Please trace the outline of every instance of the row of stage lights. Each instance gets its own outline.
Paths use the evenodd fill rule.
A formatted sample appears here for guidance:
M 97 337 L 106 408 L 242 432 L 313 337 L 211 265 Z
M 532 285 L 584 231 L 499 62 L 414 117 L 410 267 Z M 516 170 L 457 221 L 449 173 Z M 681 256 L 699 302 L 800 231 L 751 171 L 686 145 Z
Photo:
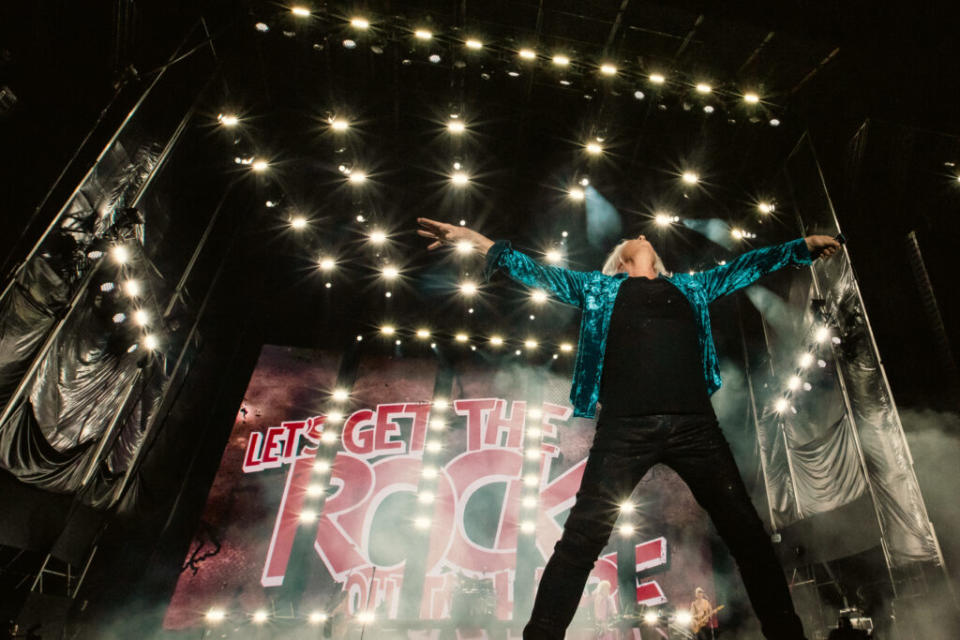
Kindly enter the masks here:
M 158 335 L 150 330 L 154 323 L 150 312 L 144 308 L 143 299 L 144 293 L 142 283 L 134 277 L 128 277 L 127 272 L 132 261 L 130 249 L 124 244 L 114 244 L 108 250 L 109 256 L 120 269 L 119 282 L 107 281 L 100 284 L 100 290 L 105 293 L 111 293 L 119 287 L 125 296 L 130 300 L 133 307 L 131 313 L 117 312 L 112 317 L 112 321 L 118 325 L 124 323 L 129 317 L 142 333 L 140 341 L 130 346 L 128 352 L 136 351 L 141 346 L 148 351 L 153 351 L 161 345 Z M 90 259 L 97 260 L 104 258 L 104 252 L 98 249 L 94 249 L 87 254 Z
M 784 391 L 773 401 L 773 410 L 778 415 L 784 414 L 788 409 L 797 414 L 796 408 L 791 404 L 790 399 L 794 394 L 802 391 L 808 391 L 812 389 L 812 385 L 803 379 L 803 373 L 811 368 L 814 363 L 821 369 L 826 367 L 827 363 L 824 359 L 816 357 L 814 351 L 818 346 L 830 342 L 835 345 L 840 345 L 841 339 L 837 336 L 832 335 L 830 328 L 824 325 L 814 327 L 813 336 L 814 349 L 804 350 L 797 359 L 795 372 L 787 379 Z
M 523 47 L 512 51 L 521 62 L 528 64 L 533 64 L 539 61 L 546 62 L 559 69 L 565 69 L 576 65 L 569 55 L 561 50 L 548 54 L 543 54 L 531 48 Z M 702 96 L 718 93 L 737 96 L 748 107 L 762 104 L 762 98 L 756 91 L 746 90 L 741 92 L 719 91 L 707 80 L 699 80 L 689 84 L 689 88 Z M 632 76 L 637 75 L 622 70 L 611 61 L 604 61 L 597 64 L 586 64 L 588 68 L 594 69 L 601 77 L 612 78 L 619 76 Z M 375 28 L 370 19 L 364 16 L 355 16 L 345 21 L 344 27 L 348 25 L 360 34 Z M 457 41 L 469 52 L 478 53 L 490 46 L 478 37 L 468 37 Z M 436 35 L 432 30 L 424 27 L 416 27 L 409 30 L 409 36 L 416 42 L 429 42 L 435 39 Z M 643 79 L 655 88 L 669 83 L 665 72 L 655 71 L 641 75 Z M 298 18 L 310 18 L 315 16 L 309 8 L 302 6 L 292 6 L 289 11 Z M 355 49 L 358 43 L 352 38 L 346 38 L 343 42 L 343 46 L 348 49 Z M 269 31 L 269 25 L 263 22 L 259 22 L 255 25 L 258 31 L 265 32 Z M 442 60 L 440 54 L 434 53 L 428 59 L 435 64 Z M 645 98 L 643 90 L 639 89 L 633 95 L 638 99 Z M 704 111 L 709 114 L 715 110 L 710 104 L 704 106 Z M 781 122 L 774 118 L 769 121 L 772 126 L 778 126 Z M 514 70 L 507 74 L 516 77 L 521 74 Z M 569 80 L 562 78 L 561 83 L 567 85 L 571 84 Z
M 642 617 L 642 621 L 648 625 L 658 625 L 667 622 L 672 622 L 677 625 L 685 627 L 690 625 L 694 619 L 690 611 L 684 610 L 678 610 L 671 613 L 665 610 L 647 610 Z M 227 614 L 224 609 L 216 608 L 209 608 L 203 616 L 208 625 L 215 626 L 227 620 Z M 259 609 L 245 617 L 254 624 L 261 625 L 268 623 L 272 617 L 266 609 Z M 304 618 L 309 624 L 316 625 L 325 623 L 330 617 L 323 611 L 313 611 Z M 354 620 L 359 623 L 365 625 L 375 622 L 375 616 L 373 612 L 363 610 L 354 616 Z
M 453 166 L 454 170 L 448 177 L 452 186 L 463 187 L 469 185 L 473 179 L 463 168 L 461 162 L 455 162 Z M 367 172 L 341 164 L 337 169 L 346 176 L 347 182 L 356 185 L 363 185 L 369 178 Z M 263 172 L 269 169 L 269 162 L 263 159 L 250 157 L 244 158 L 236 157 L 235 163 L 250 166 L 254 172 Z M 602 136 L 584 143 L 581 147 L 588 156 L 600 156 L 605 152 Z M 458 135 L 467 131 L 467 126 L 459 114 L 451 114 L 446 127 L 451 134 Z M 585 187 L 589 185 L 589 179 L 583 178 L 579 183 L 568 190 L 567 195 L 574 201 L 584 201 L 586 197 Z M 676 176 L 686 186 L 696 186 L 702 183 L 700 175 L 695 170 L 685 170 Z M 331 131 L 342 133 L 350 130 L 350 123 L 345 118 L 332 117 L 327 121 Z M 237 115 L 230 113 L 221 113 L 217 119 L 222 126 L 229 128 L 237 126 L 241 121 Z M 678 222 L 680 218 L 666 213 L 655 213 L 654 218 L 658 225 L 666 226 L 674 222 Z M 768 215 L 775 211 L 775 203 L 767 201 L 756 202 L 756 207 L 760 214 Z M 307 220 L 300 215 L 291 219 L 291 225 L 298 229 L 306 228 Z M 734 229 L 731 235 L 737 239 L 748 239 L 756 236 L 745 231 Z

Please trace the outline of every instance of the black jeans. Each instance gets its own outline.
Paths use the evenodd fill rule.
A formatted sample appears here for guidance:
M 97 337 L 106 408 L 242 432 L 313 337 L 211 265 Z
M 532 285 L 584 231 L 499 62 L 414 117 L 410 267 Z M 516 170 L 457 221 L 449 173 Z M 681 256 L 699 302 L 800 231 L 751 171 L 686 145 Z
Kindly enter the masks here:
M 698 503 L 705 509 L 736 561 L 753 607 L 767 640 L 804 640 L 802 625 L 795 612 L 784 576 L 769 539 L 747 493 L 727 443 L 714 416 L 707 414 L 669 414 L 605 419 L 601 416 L 575 502 L 565 523 L 563 533 L 542 575 L 530 620 L 523 632 L 524 640 L 557 640 L 562 638 L 574 615 L 590 571 L 609 538 L 619 513 L 619 505 L 626 500 L 651 466 L 661 462 L 672 468 L 687 483 Z

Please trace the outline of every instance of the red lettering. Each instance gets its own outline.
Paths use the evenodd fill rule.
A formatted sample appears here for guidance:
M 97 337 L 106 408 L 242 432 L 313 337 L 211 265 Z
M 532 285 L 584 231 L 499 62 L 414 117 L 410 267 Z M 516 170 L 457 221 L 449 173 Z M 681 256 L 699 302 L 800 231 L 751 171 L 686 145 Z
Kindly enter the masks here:
M 367 408 L 355 412 L 348 418 L 344 426 L 342 439 L 344 448 L 351 453 L 366 457 L 373 453 L 374 445 L 375 413 Z
M 262 433 L 258 432 L 252 432 L 250 434 L 242 468 L 245 473 L 249 473 L 259 471 L 261 467 L 260 452 L 260 446 L 262 439 Z
M 378 405 L 375 435 L 375 449 L 377 453 L 396 451 L 403 451 L 405 447 L 403 442 L 392 439 L 392 436 L 400 435 L 401 430 L 399 425 L 389 419 L 391 415 L 403 413 L 405 404 L 387 404 L 385 405 Z
M 481 449 L 482 438 L 484 425 L 484 414 L 490 412 L 498 400 L 494 398 L 482 398 L 480 399 L 463 399 L 454 401 L 454 408 L 457 415 L 467 415 L 467 450 L 472 451 Z
M 281 461 L 280 457 L 283 449 L 283 441 L 286 430 L 284 427 L 268 427 L 262 452 L 262 468 L 275 468 L 281 466 Z

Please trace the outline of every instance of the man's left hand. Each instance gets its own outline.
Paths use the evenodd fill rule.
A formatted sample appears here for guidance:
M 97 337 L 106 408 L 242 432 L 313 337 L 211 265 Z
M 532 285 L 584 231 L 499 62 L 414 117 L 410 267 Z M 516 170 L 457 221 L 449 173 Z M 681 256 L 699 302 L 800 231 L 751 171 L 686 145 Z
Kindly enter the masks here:
M 813 235 L 805 237 L 805 241 L 808 249 L 815 258 L 822 257 L 829 257 L 840 250 L 840 243 L 833 237 L 825 235 Z

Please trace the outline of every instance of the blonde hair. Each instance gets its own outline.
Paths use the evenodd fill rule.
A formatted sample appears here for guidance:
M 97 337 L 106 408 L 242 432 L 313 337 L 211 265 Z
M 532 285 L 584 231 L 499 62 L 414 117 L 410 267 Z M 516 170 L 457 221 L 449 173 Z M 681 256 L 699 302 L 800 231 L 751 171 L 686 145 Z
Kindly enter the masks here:
M 623 249 L 630 239 L 621 241 L 618 245 L 617 244 L 608 256 L 601 270 L 604 275 L 614 275 L 620 271 L 621 257 Z M 658 275 L 662 275 L 668 277 L 673 274 L 666 269 L 659 255 L 655 252 L 655 257 L 654 268 Z

